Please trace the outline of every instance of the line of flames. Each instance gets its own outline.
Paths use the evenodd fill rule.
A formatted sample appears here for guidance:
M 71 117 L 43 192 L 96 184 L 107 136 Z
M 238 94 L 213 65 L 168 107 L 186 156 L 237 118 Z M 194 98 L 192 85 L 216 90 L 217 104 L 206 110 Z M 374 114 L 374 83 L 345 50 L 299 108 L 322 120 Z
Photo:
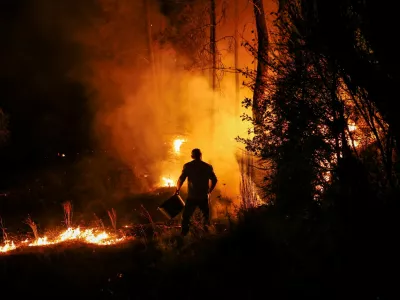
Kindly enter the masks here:
M 118 237 L 114 234 L 110 234 L 103 230 L 103 231 L 91 228 L 82 230 L 78 227 L 76 228 L 69 228 L 53 238 L 48 238 L 47 236 L 39 237 L 38 239 L 31 241 L 31 242 L 27 239 L 21 242 L 17 243 L 11 240 L 8 240 L 4 242 L 3 246 L 0 245 L 0 253 L 6 253 L 15 250 L 19 248 L 25 247 L 46 246 L 58 244 L 65 242 L 72 241 L 77 241 L 82 242 L 87 244 L 106 245 L 114 245 L 126 240 L 126 237 Z

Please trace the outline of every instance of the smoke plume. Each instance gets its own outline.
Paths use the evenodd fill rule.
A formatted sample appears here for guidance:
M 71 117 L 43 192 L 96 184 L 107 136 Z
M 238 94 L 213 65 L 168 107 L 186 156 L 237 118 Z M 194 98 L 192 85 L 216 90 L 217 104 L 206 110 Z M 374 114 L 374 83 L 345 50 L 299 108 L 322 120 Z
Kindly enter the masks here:
M 179 46 L 170 40 L 161 45 L 157 40 L 159 33 L 166 29 L 175 29 L 171 20 L 174 15 L 156 2 L 122 0 L 118 1 L 99 1 L 101 12 L 93 17 L 90 24 L 75 34 L 75 38 L 84 46 L 85 62 L 76 72 L 85 83 L 90 96 L 93 101 L 93 108 L 96 113 L 94 131 L 101 146 L 120 158 L 140 180 L 142 192 L 163 184 L 162 178 L 168 178 L 176 182 L 183 164 L 190 160 L 190 152 L 192 148 L 201 148 L 204 161 L 212 163 L 219 179 L 219 187 L 223 196 L 235 199 L 239 196 L 239 168 L 236 159 L 236 152 L 241 145 L 234 140 L 236 136 L 246 134 L 248 125 L 241 122 L 237 107 L 241 106 L 235 93 L 234 73 L 226 73 L 220 78 L 218 91 L 213 92 L 209 85 L 208 71 L 194 68 L 188 70 L 184 67 L 191 64 L 190 55 L 183 50 L 182 42 L 190 44 L 190 37 L 186 33 L 180 36 Z M 218 13 L 225 14 L 219 20 L 217 31 L 220 66 L 233 67 L 233 39 L 234 23 L 232 15 L 233 8 L 228 6 L 218 6 Z M 247 1 L 240 1 L 240 36 L 246 35 L 251 40 L 252 9 L 246 6 Z M 251 66 L 252 57 L 241 47 L 240 52 L 240 67 Z M 173 142 L 177 137 L 185 140 L 181 147 L 180 153 L 173 153 Z M 239 101 L 251 92 L 241 88 Z M 209 22 L 205 15 L 205 23 Z M 214 104 L 215 111 L 211 111 Z

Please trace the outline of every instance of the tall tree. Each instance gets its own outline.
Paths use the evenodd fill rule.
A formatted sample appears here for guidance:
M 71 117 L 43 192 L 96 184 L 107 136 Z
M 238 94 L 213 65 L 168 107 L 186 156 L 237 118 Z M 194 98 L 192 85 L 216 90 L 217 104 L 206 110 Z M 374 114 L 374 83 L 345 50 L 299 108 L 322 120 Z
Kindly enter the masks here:
M 212 64 L 210 69 L 211 85 L 213 93 L 212 97 L 213 97 L 211 104 L 211 126 L 210 130 L 212 136 L 215 130 L 215 103 L 216 82 L 217 60 L 216 55 L 217 57 L 216 42 L 216 5 L 215 0 L 210 0 L 210 50 L 211 60 Z M 212 137 L 211 141 L 215 140 Z
M 263 115 L 265 110 L 265 104 L 264 102 L 266 86 L 265 85 L 267 74 L 268 50 L 268 33 L 264 8 L 262 0 L 253 0 L 253 6 L 256 24 L 257 36 L 257 72 L 253 94 L 253 102 L 252 106 L 253 116 L 255 121 L 256 131 L 258 126 L 262 124 Z
M 270 162 L 271 167 L 268 171 L 266 186 L 268 194 L 277 201 L 278 205 L 285 209 L 298 209 L 315 198 L 321 198 L 331 183 L 333 172 L 345 157 L 346 164 L 355 156 L 360 154 L 360 147 L 368 147 L 373 142 L 367 138 L 373 131 L 373 127 L 378 125 L 376 114 L 373 121 L 369 120 L 371 128 L 363 128 L 365 139 L 355 141 L 354 130 L 362 125 L 362 115 L 359 110 L 360 103 L 363 110 L 368 109 L 368 101 L 356 99 L 357 104 L 351 104 L 351 95 L 346 88 L 343 76 L 336 61 L 322 55 L 307 45 L 309 36 L 300 34 L 301 31 L 307 32 L 309 24 L 305 23 L 303 14 L 310 11 L 299 5 L 298 1 L 289 1 L 281 11 L 277 24 L 280 42 L 273 44 L 269 50 L 270 59 L 263 61 L 270 71 L 269 76 L 262 81 L 259 80 L 260 69 L 245 74 L 253 80 L 248 84 L 256 93 L 263 89 L 263 107 L 254 107 L 254 102 L 247 98 L 245 105 L 257 110 L 250 119 L 257 129 L 253 139 L 247 142 L 248 148 L 264 159 Z M 266 57 L 268 52 L 253 51 L 255 57 L 262 55 Z M 383 124 L 381 131 L 386 128 Z
M 159 97 L 160 94 L 157 76 L 156 64 L 153 43 L 153 38 L 152 27 L 150 11 L 150 7 L 148 1 L 150 0 L 143 0 L 143 5 L 145 16 L 145 20 L 147 35 L 147 47 L 150 65 L 152 72 L 152 79 L 154 88 Z
M 235 12 L 234 19 L 235 23 L 234 34 L 234 62 L 235 70 L 239 70 L 239 36 L 238 32 L 239 28 L 239 1 L 235 0 L 234 7 L 234 14 Z M 236 71 L 235 74 L 235 117 L 239 117 L 240 99 L 240 82 L 239 75 L 240 75 L 238 71 Z

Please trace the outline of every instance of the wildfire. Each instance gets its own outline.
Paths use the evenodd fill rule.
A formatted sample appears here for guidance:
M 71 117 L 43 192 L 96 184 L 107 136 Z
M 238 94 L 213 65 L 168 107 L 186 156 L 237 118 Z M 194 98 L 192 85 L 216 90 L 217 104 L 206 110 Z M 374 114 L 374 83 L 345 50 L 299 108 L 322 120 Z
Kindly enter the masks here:
M 70 228 L 60 233 L 52 238 L 48 238 L 47 236 L 39 237 L 33 241 L 25 240 L 19 243 L 14 243 L 14 241 L 6 241 L 3 246 L 0 246 L 0 253 L 6 253 L 15 250 L 15 249 L 24 247 L 45 246 L 59 244 L 70 241 L 79 241 L 87 244 L 106 245 L 111 245 L 119 243 L 127 239 L 124 237 L 118 237 L 103 230 L 91 228 L 82 230 L 79 227 L 75 228 Z
M 12 240 L 10 243 L 10 241 L 6 241 L 3 246 L 0 246 L 0 253 L 5 253 L 16 249 L 17 248 Z
M 168 187 L 174 186 L 174 184 L 175 184 L 173 180 L 169 178 L 164 177 L 162 178 L 163 184 L 163 186 Z
M 172 141 L 172 150 L 175 155 L 179 156 L 181 153 L 181 147 L 187 140 L 181 138 L 177 138 Z M 176 181 L 170 178 L 172 177 L 168 176 L 169 177 L 163 176 L 165 177 L 161 177 L 160 184 L 161 186 L 166 187 L 171 187 L 175 186 Z M 177 163 L 174 159 L 174 166 L 171 167 L 175 169 Z M 177 174 L 177 172 L 172 172 L 174 178 Z M 172 173 L 168 171 L 167 175 Z
M 357 125 L 353 122 L 350 121 L 348 127 L 349 132 L 353 134 L 353 136 L 348 137 L 348 141 L 350 145 L 353 145 L 357 148 L 359 144 L 359 140 L 356 138 L 357 134 L 357 129 L 358 129 Z M 355 133 L 355 137 L 354 135 Z
M 187 141 L 183 139 L 178 139 L 180 138 L 173 140 L 173 147 L 174 151 L 176 154 L 180 154 L 180 150 L 183 143 Z
M 357 128 L 357 126 L 353 123 L 352 123 L 348 125 L 349 131 L 352 132 L 356 130 Z

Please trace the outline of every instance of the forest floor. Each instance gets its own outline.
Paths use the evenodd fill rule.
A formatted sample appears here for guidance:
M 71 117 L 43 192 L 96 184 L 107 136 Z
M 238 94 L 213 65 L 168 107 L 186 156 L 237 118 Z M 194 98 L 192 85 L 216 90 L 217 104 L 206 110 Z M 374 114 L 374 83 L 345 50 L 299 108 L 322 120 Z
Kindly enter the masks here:
M 39 297 L 43 299 L 65 299 L 73 297 L 79 299 L 154 299 L 166 298 L 183 299 L 337 299 L 400 299 L 395 275 L 399 265 L 398 254 L 399 248 L 394 237 L 398 223 L 394 209 L 391 215 L 378 215 L 371 226 L 357 226 L 342 223 L 342 219 L 329 210 L 318 209 L 316 213 L 289 217 L 280 213 L 273 207 L 262 207 L 230 217 L 221 217 L 215 220 L 213 230 L 207 235 L 196 225 L 185 240 L 183 248 L 177 248 L 176 240 L 180 230 L 178 223 L 165 222 L 164 216 L 156 210 L 157 206 L 171 194 L 171 189 L 162 189 L 151 194 L 135 196 L 115 206 L 118 216 L 119 228 L 124 227 L 125 233 L 136 237 L 124 243 L 108 246 L 87 245 L 73 242 L 43 247 L 32 247 L 0 255 L 0 282 L 3 288 L 2 295 L 18 299 L 25 297 Z M 60 225 L 63 213 L 59 203 L 55 204 L 38 202 L 39 206 L 20 209 L 21 203 L 10 194 L 7 205 L 4 198 L 0 208 L 4 212 L 16 212 L 20 214 L 3 214 L 3 224 L 11 237 L 11 232 L 27 234 L 29 227 L 21 222 L 29 209 L 37 222 L 41 232 L 55 224 Z M 77 223 L 89 216 L 75 212 L 74 219 Z M 98 217 L 105 219 L 106 214 Z

